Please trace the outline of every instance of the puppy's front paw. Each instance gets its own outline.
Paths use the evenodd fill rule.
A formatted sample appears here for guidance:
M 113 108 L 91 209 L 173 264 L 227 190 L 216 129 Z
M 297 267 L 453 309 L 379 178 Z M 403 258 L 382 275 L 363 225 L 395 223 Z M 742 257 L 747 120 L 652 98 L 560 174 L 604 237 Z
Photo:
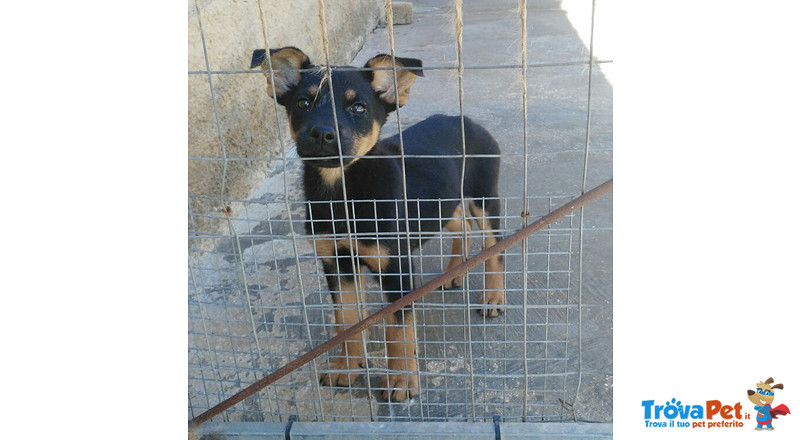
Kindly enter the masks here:
M 502 308 L 497 306 L 501 306 L 505 304 L 505 292 L 501 290 L 497 291 L 484 292 L 482 303 L 487 306 L 482 310 L 477 311 L 485 317 L 497 317 L 502 312 Z
M 392 400 L 396 402 L 402 402 L 419 394 L 419 386 L 418 379 L 414 371 L 407 374 L 388 374 L 388 382 L 385 376 L 382 381 L 384 390 L 382 394 L 383 398 L 388 401 Z
M 320 374 L 320 383 L 325 386 L 351 386 L 362 373 L 358 372 L 341 371 L 339 372 L 334 371 L 327 373 Z M 355 370 L 363 367 L 363 363 L 358 359 L 339 357 L 330 362 L 332 370 Z
M 450 282 L 445 284 L 445 287 L 449 289 L 460 289 L 463 285 L 463 278 L 464 277 L 460 276 L 459 277 L 453 278 Z

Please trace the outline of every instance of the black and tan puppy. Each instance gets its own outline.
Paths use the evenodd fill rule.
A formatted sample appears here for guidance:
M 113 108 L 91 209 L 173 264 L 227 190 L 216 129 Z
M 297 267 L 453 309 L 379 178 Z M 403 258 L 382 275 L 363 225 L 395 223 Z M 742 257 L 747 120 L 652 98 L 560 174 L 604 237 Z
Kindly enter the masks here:
M 370 71 L 335 71 L 329 76 L 313 65 L 302 51 L 292 46 L 269 51 L 273 73 L 265 72 L 269 81 L 268 90 L 287 111 L 291 133 L 304 164 L 303 188 L 308 201 L 306 233 L 323 237 L 313 239 L 317 254 L 321 258 L 335 305 L 335 318 L 339 332 L 360 320 L 356 285 L 365 267 L 376 275 L 389 301 L 393 301 L 412 290 L 410 250 L 420 246 L 420 233 L 440 232 L 442 227 L 460 233 L 474 221 L 486 234 L 485 246 L 494 245 L 499 225 L 498 179 L 500 162 L 498 144 L 487 131 L 468 119 L 464 120 L 465 139 L 462 144 L 461 118 L 436 115 L 403 130 L 407 191 L 408 213 L 404 202 L 403 167 L 398 136 L 380 140 L 380 131 L 390 113 L 408 101 L 410 89 L 418 75 L 422 77 L 421 60 L 396 57 L 396 83 L 390 55 L 378 55 L 367 62 L 365 67 L 379 69 Z M 389 374 L 384 379 L 384 398 L 402 401 L 417 394 L 418 384 L 415 334 L 411 309 L 395 313 L 386 328 Z M 365 356 L 361 339 L 355 338 L 343 344 L 342 354 L 331 362 L 336 372 L 324 374 L 321 380 L 324 385 L 349 385 L 357 378 Z M 483 299 L 486 316 L 496 316 L 504 303 L 503 256 L 496 256 L 487 261 Z M 460 206 L 462 170 L 462 145 L 467 145 L 463 187 L 465 198 L 482 200 L 469 202 L 468 213 Z M 250 68 L 268 69 L 267 53 L 263 50 L 255 50 Z M 461 263 L 462 239 L 456 233 L 449 268 Z M 349 211 L 345 211 L 345 194 Z M 411 229 L 406 231 L 406 218 Z M 457 287 L 460 279 L 451 283 Z

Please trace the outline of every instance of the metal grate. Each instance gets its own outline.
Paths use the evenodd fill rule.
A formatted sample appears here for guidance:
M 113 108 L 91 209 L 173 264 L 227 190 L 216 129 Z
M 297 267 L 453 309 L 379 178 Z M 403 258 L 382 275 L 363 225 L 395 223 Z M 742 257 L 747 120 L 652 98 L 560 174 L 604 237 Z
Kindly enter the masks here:
M 418 346 L 420 395 L 408 402 L 387 402 L 380 399 L 381 377 L 387 374 L 386 325 L 382 322 L 363 334 L 367 353 L 367 370 L 352 386 L 344 388 L 325 387 L 319 384 L 319 375 L 329 371 L 332 352 L 303 367 L 223 413 L 216 421 L 285 421 L 293 414 L 306 421 L 490 421 L 497 414 L 505 421 L 576 421 L 573 405 L 579 395 L 584 374 L 582 362 L 584 210 L 580 210 L 504 252 L 506 304 L 499 318 L 486 318 L 475 312 L 482 307 L 479 296 L 483 288 L 484 270 L 472 270 L 463 287 L 432 293 L 414 305 Z M 330 238 L 358 239 L 357 229 L 339 236 L 303 235 L 306 207 L 299 190 L 301 162 L 287 139 L 282 157 L 229 157 L 226 152 L 214 96 L 213 76 L 254 73 L 250 71 L 211 71 L 206 55 L 206 71 L 190 71 L 189 75 L 207 75 L 221 150 L 220 158 L 189 156 L 190 161 L 221 162 L 225 168 L 219 197 L 188 194 L 189 244 L 189 418 L 194 417 L 336 334 L 331 296 L 311 240 Z M 464 72 L 470 69 L 516 69 L 521 71 L 522 111 L 518 123 L 523 135 L 522 148 L 503 152 L 502 159 L 522 162 L 524 180 L 516 195 L 500 197 L 499 231 L 470 230 L 472 254 L 482 249 L 482 238 L 490 231 L 506 236 L 585 191 L 588 171 L 593 63 L 591 46 L 587 62 L 529 63 L 523 48 L 521 63 L 496 66 L 464 66 L 461 57 L 461 38 L 458 34 L 458 66 L 432 68 L 459 72 L 459 111 L 463 116 Z M 589 72 L 582 173 L 572 178 L 580 184 L 561 196 L 530 195 L 528 178 L 536 152 L 531 150 L 528 129 L 528 68 L 583 65 Z M 226 198 L 225 179 L 228 163 L 268 161 L 272 169 L 256 199 Z M 451 239 L 467 233 L 442 231 L 429 239 L 413 256 L 415 286 L 441 273 L 451 257 Z M 367 276 L 362 316 L 386 304 L 378 282 Z M 454 1 L 457 34 L 461 27 L 461 1 Z M 526 15 L 520 14 L 525 48 Z M 409 199 L 396 202 L 411 205 L 422 201 Z M 552 156 L 577 150 L 547 151 Z M 393 31 L 390 20 L 389 35 L 394 53 Z M 395 128 L 401 130 L 399 108 Z M 521 11 L 527 11 L 527 2 L 522 0 Z M 410 234 L 412 241 L 424 238 Z M 456 200 L 468 204 L 469 197 Z M 392 115 L 386 128 L 395 123 Z
M 324 420 L 364 421 L 387 416 L 394 420 L 489 420 L 498 413 L 509 421 L 522 421 L 524 382 L 528 382 L 528 416 L 538 420 L 560 420 L 573 417 L 553 396 L 571 401 L 577 382 L 577 365 L 569 354 L 577 352 L 577 296 L 571 292 L 577 244 L 576 218 L 572 214 L 527 240 L 527 266 L 523 269 L 521 244 L 506 251 L 505 279 L 507 303 L 500 318 L 487 318 L 474 312 L 482 308 L 479 298 L 485 271 L 471 271 L 469 288 L 443 289 L 415 303 L 420 364 L 421 394 L 411 403 L 391 403 L 368 399 L 368 391 L 381 392 L 379 378 L 386 373 L 385 324 L 375 325 L 366 335 L 371 390 L 363 376 L 350 388 L 319 387 L 318 374 L 330 371 L 329 358 L 318 359 L 226 414 L 228 420 L 259 420 L 280 421 L 293 414 Z M 229 218 L 223 214 L 190 214 L 190 222 L 197 226 L 190 239 L 190 401 L 191 412 L 196 415 L 335 334 L 331 296 L 311 241 L 326 236 L 292 237 L 283 201 L 241 200 L 245 217 Z M 453 233 L 445 231 L 429 239 L 414 258 L 416 285 L 441 273 L 450 258 Z M 501 198 L 500 235 L 507 235 L 519 227 L 522 198 Z M 568 201 L 570 197 L 534 197 L 527 200 L 533 216 L 538 217 Z M 364 287 L 366 312 L 386 305 L 378 281 L 371 280 Z M 305 200 L 290 201 L 295 230 L 302 229 Z M 232 233 L 222 236 L 202 232 L 216 222 L 228 223 Z M 473 253 L 480 250 L 485 231 L 471 232 Z M 524 375 L 523 332 L 527 334 L 528 372 Z M 192 196 L 192 203 L 214 204 L 216 199 Z M 527 322 L 523 318 L 523 292 L 527 292 Z M 527 289 L 523 290 L 523 272 L 527 273 Z

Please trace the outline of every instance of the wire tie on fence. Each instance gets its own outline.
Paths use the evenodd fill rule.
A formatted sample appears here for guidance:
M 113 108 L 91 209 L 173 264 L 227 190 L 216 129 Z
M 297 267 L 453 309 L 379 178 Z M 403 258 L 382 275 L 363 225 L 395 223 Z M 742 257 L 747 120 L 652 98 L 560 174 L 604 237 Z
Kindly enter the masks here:
M 501 418 L 499 415 L 493 415 L 493 419 L 495 434 L 495 440 L 501 440 L 501 430 L 500 426 Z
M 221 213 L 227 217 L 230 217 L 232 213 L 232 210 L 230 206 L 228 205 L 225 206 L 225 207 L 221 209 Z
M 576 410 L 574 406 L 574 405 L 559 398 L 558 400 L 561 404 L 562 408 L 566 409 L 571 412 L 573 417 L 573 421 L 577 422 Z
M 530 217 L 530 212 L 528 211 L 522 211 L 520 215 L 522 217 L 520 218 L 526 219 Z
M 291 415 L 289 418 L 288 423 L 285 430 L 285 439 L 287 440 L 291 440 L 291 430 L 294 422 L 297 420 L 298 416 L 296 415 Z

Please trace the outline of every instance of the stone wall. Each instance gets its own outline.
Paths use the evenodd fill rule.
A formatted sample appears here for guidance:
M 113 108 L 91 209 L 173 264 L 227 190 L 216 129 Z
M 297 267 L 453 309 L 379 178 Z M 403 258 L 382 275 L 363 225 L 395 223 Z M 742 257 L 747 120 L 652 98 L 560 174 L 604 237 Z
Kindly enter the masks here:
M 265 77 L 260 74 L 211 74 L 222 136 L 220 140 L 212 104 L 200 29 L 201 20 L 210 71 L 248 71 L 253 50 L 265 47 L 257 0 L 198 0 L 199 15 L 193 0 L 189 2 L 188 27 L 188 71 L 203 71 L 203 74 L 189 74 L 188 87 L 188 153 L 190 157 L 221 158 L 223 142 L 227 158 L 280 158 L 281 154 L 272 98 L 267 95 Z M 314 63 L 323 63 L 322 34 L 317 0 L 261 0 L 271 47 L 295 46 L 307 53 Z M 376 0 L 326 0 L 325 5 L 326 20 L 330 45 L 330 60 L 332 64 L 348 64 L 362 47 L 368 33 L 375 29 L 382 8 Z M 228 161 L 225 173 L 225 196 L 236 199 L 246 197 L 251 188 L 264 179 L 274 161 L 257 160 L 253 161 Z M 223 179 L 223 162 L 189 160 L 189 194 L 220 197 Z M 284 138 L 289 139 L 283 111 L 279 108 Z M 199 203 L 192 208 L 195 213 L 208 209 L 209 204 Z

